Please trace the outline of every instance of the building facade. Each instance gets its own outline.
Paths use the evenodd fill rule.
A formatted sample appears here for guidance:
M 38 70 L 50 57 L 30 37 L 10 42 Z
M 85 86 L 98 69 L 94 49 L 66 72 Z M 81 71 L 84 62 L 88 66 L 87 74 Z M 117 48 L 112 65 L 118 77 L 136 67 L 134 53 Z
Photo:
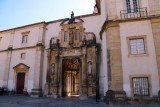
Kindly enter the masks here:
M 38 96 L 42 95 L 54 97 L 78 96 L 82 99 L 85 99 L 90 96 L 105 96 L 106 90 L 125 91 L 128 97 L 132 97 L 143 96 L 151 98 L 158 95 L 158 91 L 160 90 L 160 44 L 159 40 L 160 32 L 160 0 L 96 0 L 96 3 L 93 14 L 80 16 L 75 17 L 73 11 L 70 18 L 63 19 L 47 22 L 42 22 L 6 30 L 0 31 L 0 87 L 5 87 L 10 91 L 14 91 L 18 94 L 28 93 L 32 96 Z

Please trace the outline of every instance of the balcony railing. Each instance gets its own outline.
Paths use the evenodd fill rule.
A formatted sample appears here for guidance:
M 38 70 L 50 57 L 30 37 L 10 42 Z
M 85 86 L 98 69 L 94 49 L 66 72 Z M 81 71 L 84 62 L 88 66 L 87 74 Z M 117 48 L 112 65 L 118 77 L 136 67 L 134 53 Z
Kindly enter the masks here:
M 145 7 L 146 8 L 141 8 L 126 10 L 122 10 L 120 11 L 121 19 L 135 18 L 143 17 L 147 17 L 148 15 L 147 8 Z

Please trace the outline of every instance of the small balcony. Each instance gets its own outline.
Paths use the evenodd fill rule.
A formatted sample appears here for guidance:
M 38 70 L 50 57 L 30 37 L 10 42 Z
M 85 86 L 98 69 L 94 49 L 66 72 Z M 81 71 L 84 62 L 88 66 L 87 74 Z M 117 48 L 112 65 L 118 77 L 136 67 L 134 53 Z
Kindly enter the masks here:
M 147 8 L 146 7 L 144 8 L 139 8 L 127 10 L 122 10 L 120 11 L 121 19 L 125 19 L 134 18 L 147 17 L 148 15 Z

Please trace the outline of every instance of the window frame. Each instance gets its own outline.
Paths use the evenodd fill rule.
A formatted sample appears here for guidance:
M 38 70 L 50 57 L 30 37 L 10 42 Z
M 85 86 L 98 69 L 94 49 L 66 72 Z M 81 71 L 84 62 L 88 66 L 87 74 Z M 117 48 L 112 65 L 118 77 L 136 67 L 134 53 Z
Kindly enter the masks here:
M 22 44 L 26 44 L 28 41 L 28 35 L 22 35 Z
M 134 13 L 139 12 L 138 8 L 140 8 L 140 5 L 139 0 L 125 0 L 125 4 L 127 12 L 128 13 Z M 132 10 L 133 10 L 133 11 L 132 12 Z
M 148 55 L 147 43 L 146 36 L 146 35 L 142 36 L 131 36 L 127 37 L 128 51 L 129 54 L 127 55 L 132 56 L 141 56 Z M 135 39 L 139 40 L 137 39 L 143 39 L 144 51 L 144 53 L 142 53 L 132 54 L 131 51 L 130 40 L 134 40 L 133 39 L 137 40 Z
M 28 31 L 20 33 L 22 34 L 21 44 L 23 45 L 28 43 L 28 40 L 30 31 Z
M 63 37 L 64 41 L 64 42 L 68 42 L 69 36 L 69 32 L 68 31 L 64 31 L 64 39 Z M 66 36 L 66 34 L 67 34 L 67 35 Z
M 76 42 L 78 40 L 80 40 L 80 29 L 76 29 L 75 32 L 75 38 Z M 78 33 L 78 37 L 77 35 Z
M 137 74 L 135 75 L 131 75 L 129 76 L 130 80 L 131 96 L 132 96 L 136 98 L 137 97 L 144 97 L 148 98 L 148 97 L 152 96 L 152 88 L 151 75 L 149 74 Z M 146 96 L 140 96 L 134 95 L 134 88 L 132 79 L 134 78 L 148 78 L 148 95 Z
M 132 81 L 133 91 L 133 96 L 138 96 L 136 97 L 141 96 L 150 96 L 149 87 L 149 78 L 147 77 L 132 77 Z M 134 79 L 137 79 L 137 84 L 134 82 Z M 147 87 L 144 87 L 144 83 L 145 84 L 147 84 Z M 143 92 L 144 89 L 146 92 Z M 148 81 L 143 81 L 146 80 Z M 135 83 L 136 85 L 134 85 Z M 145 95 L 145 93 L 146 93 L 146 94 Z M 146 86 L 146 85 L 145 85 L 145 86 Z
M 26 53 L 25 52 L 21 53 L 21 54 L 20 58 L 24 60 L 26 57 Z

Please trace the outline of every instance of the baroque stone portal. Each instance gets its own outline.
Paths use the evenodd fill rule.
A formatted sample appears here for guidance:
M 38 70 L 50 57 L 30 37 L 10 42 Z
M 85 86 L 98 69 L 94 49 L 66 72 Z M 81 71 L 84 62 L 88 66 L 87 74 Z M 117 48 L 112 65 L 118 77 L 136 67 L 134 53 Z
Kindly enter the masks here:
M 56 37 L 51 38 L 50 43 L 50 48 L 48 52 L 48 65 L 47 78 L 47 82 L 45 88 L 45 94 L 56 98 L 58 97 L 77 96 L 81 96 L 79 97 L 83 99 L 88 97 L 86 96 L 92 96 L 96 95 L 96 49 L 97 51 L 96 39 L 94 33 L 90 32 L 84 32 L 83 23 L 82 19 L 78 19 L 74 18 L 74 23 L 65 23 L 68 21 L 64 20 L 61 24 L 61 30 L 58 36 Z

